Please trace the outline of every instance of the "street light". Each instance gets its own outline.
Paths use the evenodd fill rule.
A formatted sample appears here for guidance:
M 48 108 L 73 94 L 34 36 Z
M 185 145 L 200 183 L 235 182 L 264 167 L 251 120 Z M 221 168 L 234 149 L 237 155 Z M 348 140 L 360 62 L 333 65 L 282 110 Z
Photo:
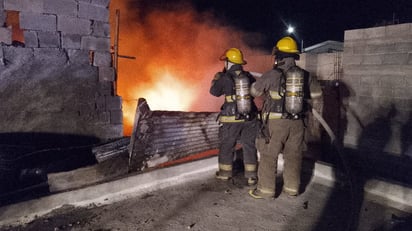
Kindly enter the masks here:
M 292 34 L 294 31 L 294 27 L 293 27 L 289 25 L 287 29 L 288 34 Z

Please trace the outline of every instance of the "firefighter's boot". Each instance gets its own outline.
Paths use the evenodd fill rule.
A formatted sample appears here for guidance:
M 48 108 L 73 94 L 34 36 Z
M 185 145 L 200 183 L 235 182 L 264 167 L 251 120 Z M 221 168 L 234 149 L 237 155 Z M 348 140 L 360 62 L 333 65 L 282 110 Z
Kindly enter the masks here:
M 245 164 L 244 166 L 245 172 L 245 176 L 248 180 L 247 179 L 247 184 L 248 186 L 252 186 L 256 185 L 257 181 L 257 165 L 255 164 Z
M 215 175 L 216 179 L 217 179 L 221 180 L 226 181 L 232 178 L 232 169 L 233 169 L 232 165 L 224 164 L 219 164 L 219 171 L 217 171 Z
M 255 199 L 274 199 L 274 195 L 275 193 L 273 192 L 261 190 L 257 188 L 255 189 L 253 189 L 249 190 L 249 195 Z

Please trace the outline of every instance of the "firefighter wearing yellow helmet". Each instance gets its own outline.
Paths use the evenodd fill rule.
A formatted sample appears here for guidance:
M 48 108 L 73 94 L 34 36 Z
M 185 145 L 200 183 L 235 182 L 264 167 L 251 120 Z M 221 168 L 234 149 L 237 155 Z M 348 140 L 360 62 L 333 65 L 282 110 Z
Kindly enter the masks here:
M 229 180 L 233 175 L 233 165 L 236 145 L 239 140 L 242 146 L 244 174 L 248 185 L 253 185 L 256 183 L 257 171 L 257 153 L 255 145 L 257 130 L 258 127 L 257 122 L 257 108 L 254 102 L 254 98 L 250 94 L 250 86 L 255 80 L 251 74 L 243 69 L 243 65 L 247 63 L 244 59 L 242 52 L 237 48 L 229 48 L 219 59 L 224 62 L 224 70 L 216 73 L 210 87 L 210 94 L 217 97 L 224 96 L 224 101 L 219 116 L 219 123 L 221 124 L 219 132 L 219 136 L 221 140 L 219 149 L 218 162 L 218 172 L 216 172 L 216 178 L 220 180 Z
M 243 53 L 237 48 L 231 48 L 227 50 L 226 51 L 220 58 L 221 61 L 226 61 L 230 62 L 234 64 L 239 64 L 244 65 L 248 63 L 243 59 Z
M 292 37 L 287 36 L 279 40 L 274 48 L 273 53 L 271 54 L 278 52 L 283 52 L 289 54 L 299 54 L 299 51 L 297 47 L 297 43 L 295 41 Z
M 297 66 L 295 61 L 299 59 L 299 51 L 296 43 L 293 38 L 288 36 L 283 38 L 278 41 L 273 49 L 272 55 L 274 56 L 275 64 L 273 68 L 262 75 L 251 87 L 251 92 L 253 96 L 264 96 L 264 101 L 261 114 L 262 118 L 262 134 L 256 139 L 256 145 L 260 155 L 258 174 L 258 182 L 256 188 L 249 191 L 250 196 L 257 199 L 268 198 L 274 197 L 276 189 L 276 177 L 278 157 L 279 153 L 283 154 L 284 163 L 283 178 L 283 191 L 290 196 L 296 196 L 299 194 L 301 167 L 303 154 L 305 126 L 304 122 L 308 101 L 314 98 L 320 97 L 322 94 L 320 86 L 316 79 L 311 77 L 308 72 Z

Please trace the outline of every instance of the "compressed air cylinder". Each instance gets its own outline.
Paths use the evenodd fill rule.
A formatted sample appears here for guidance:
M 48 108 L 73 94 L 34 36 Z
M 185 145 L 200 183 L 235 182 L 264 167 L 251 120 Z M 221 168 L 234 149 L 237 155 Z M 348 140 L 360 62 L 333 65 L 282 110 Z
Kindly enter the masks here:
M 237 110 L 239 114 L 246 115 L 250 113 L 251 111 L 251 103 L 250 86 L 250 82 L 248 78 L 244 75 L 242 75 L 242 74 L 235 78 L 235 90 L 236 96 Z
M 285 109 L 286 111 L 294 116 L 302 112 L 303 108 L 303 100 L 304 94 L 303 90 L 304 80 L 304 74 L 303 70 L 296 66 L 291 68 L 286 72 L 286 81 L 285 104 Z

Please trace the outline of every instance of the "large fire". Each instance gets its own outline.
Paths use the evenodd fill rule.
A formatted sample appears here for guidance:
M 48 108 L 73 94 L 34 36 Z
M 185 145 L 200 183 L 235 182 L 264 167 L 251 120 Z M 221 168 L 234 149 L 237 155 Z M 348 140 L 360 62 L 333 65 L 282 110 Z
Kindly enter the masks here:
M 237 47 L 242 50 L 248 63 L 245 69 L 252 71 L 262 71 L 255 69 L 251 70 L 251 63 L 247 56 L 259 56 L 259 51 L 249 49 L 242 40 L 243 33 L 228 27 L 220 26 L 210 15 L 197 13 L 190 7 L 182 7 L 178 10 L 150 10 L 131 8 L 128 4 L 128 0 L 112 1 L 110 7 L 111 11 L 112 41 L 114 36 L 114 17 L 116 8 L 120 10 L 119 54 L 137 57 L 133 60 L 119 58 L 117 90 L 117 94 L 122 96 L 123 102 L 124 130 L 126 136 L 131 134 L 136 107 L 138 98 L 145 98 L 152 110 L 201 111 L 218 111 L 224 99 L 214 97 L 209 94 L 210 83 L 216 72 L 222 70 L 223 64 L 219 59 L 226 49 L 232 47 Z M 261 66 L 263 62 L 256 60 Z

